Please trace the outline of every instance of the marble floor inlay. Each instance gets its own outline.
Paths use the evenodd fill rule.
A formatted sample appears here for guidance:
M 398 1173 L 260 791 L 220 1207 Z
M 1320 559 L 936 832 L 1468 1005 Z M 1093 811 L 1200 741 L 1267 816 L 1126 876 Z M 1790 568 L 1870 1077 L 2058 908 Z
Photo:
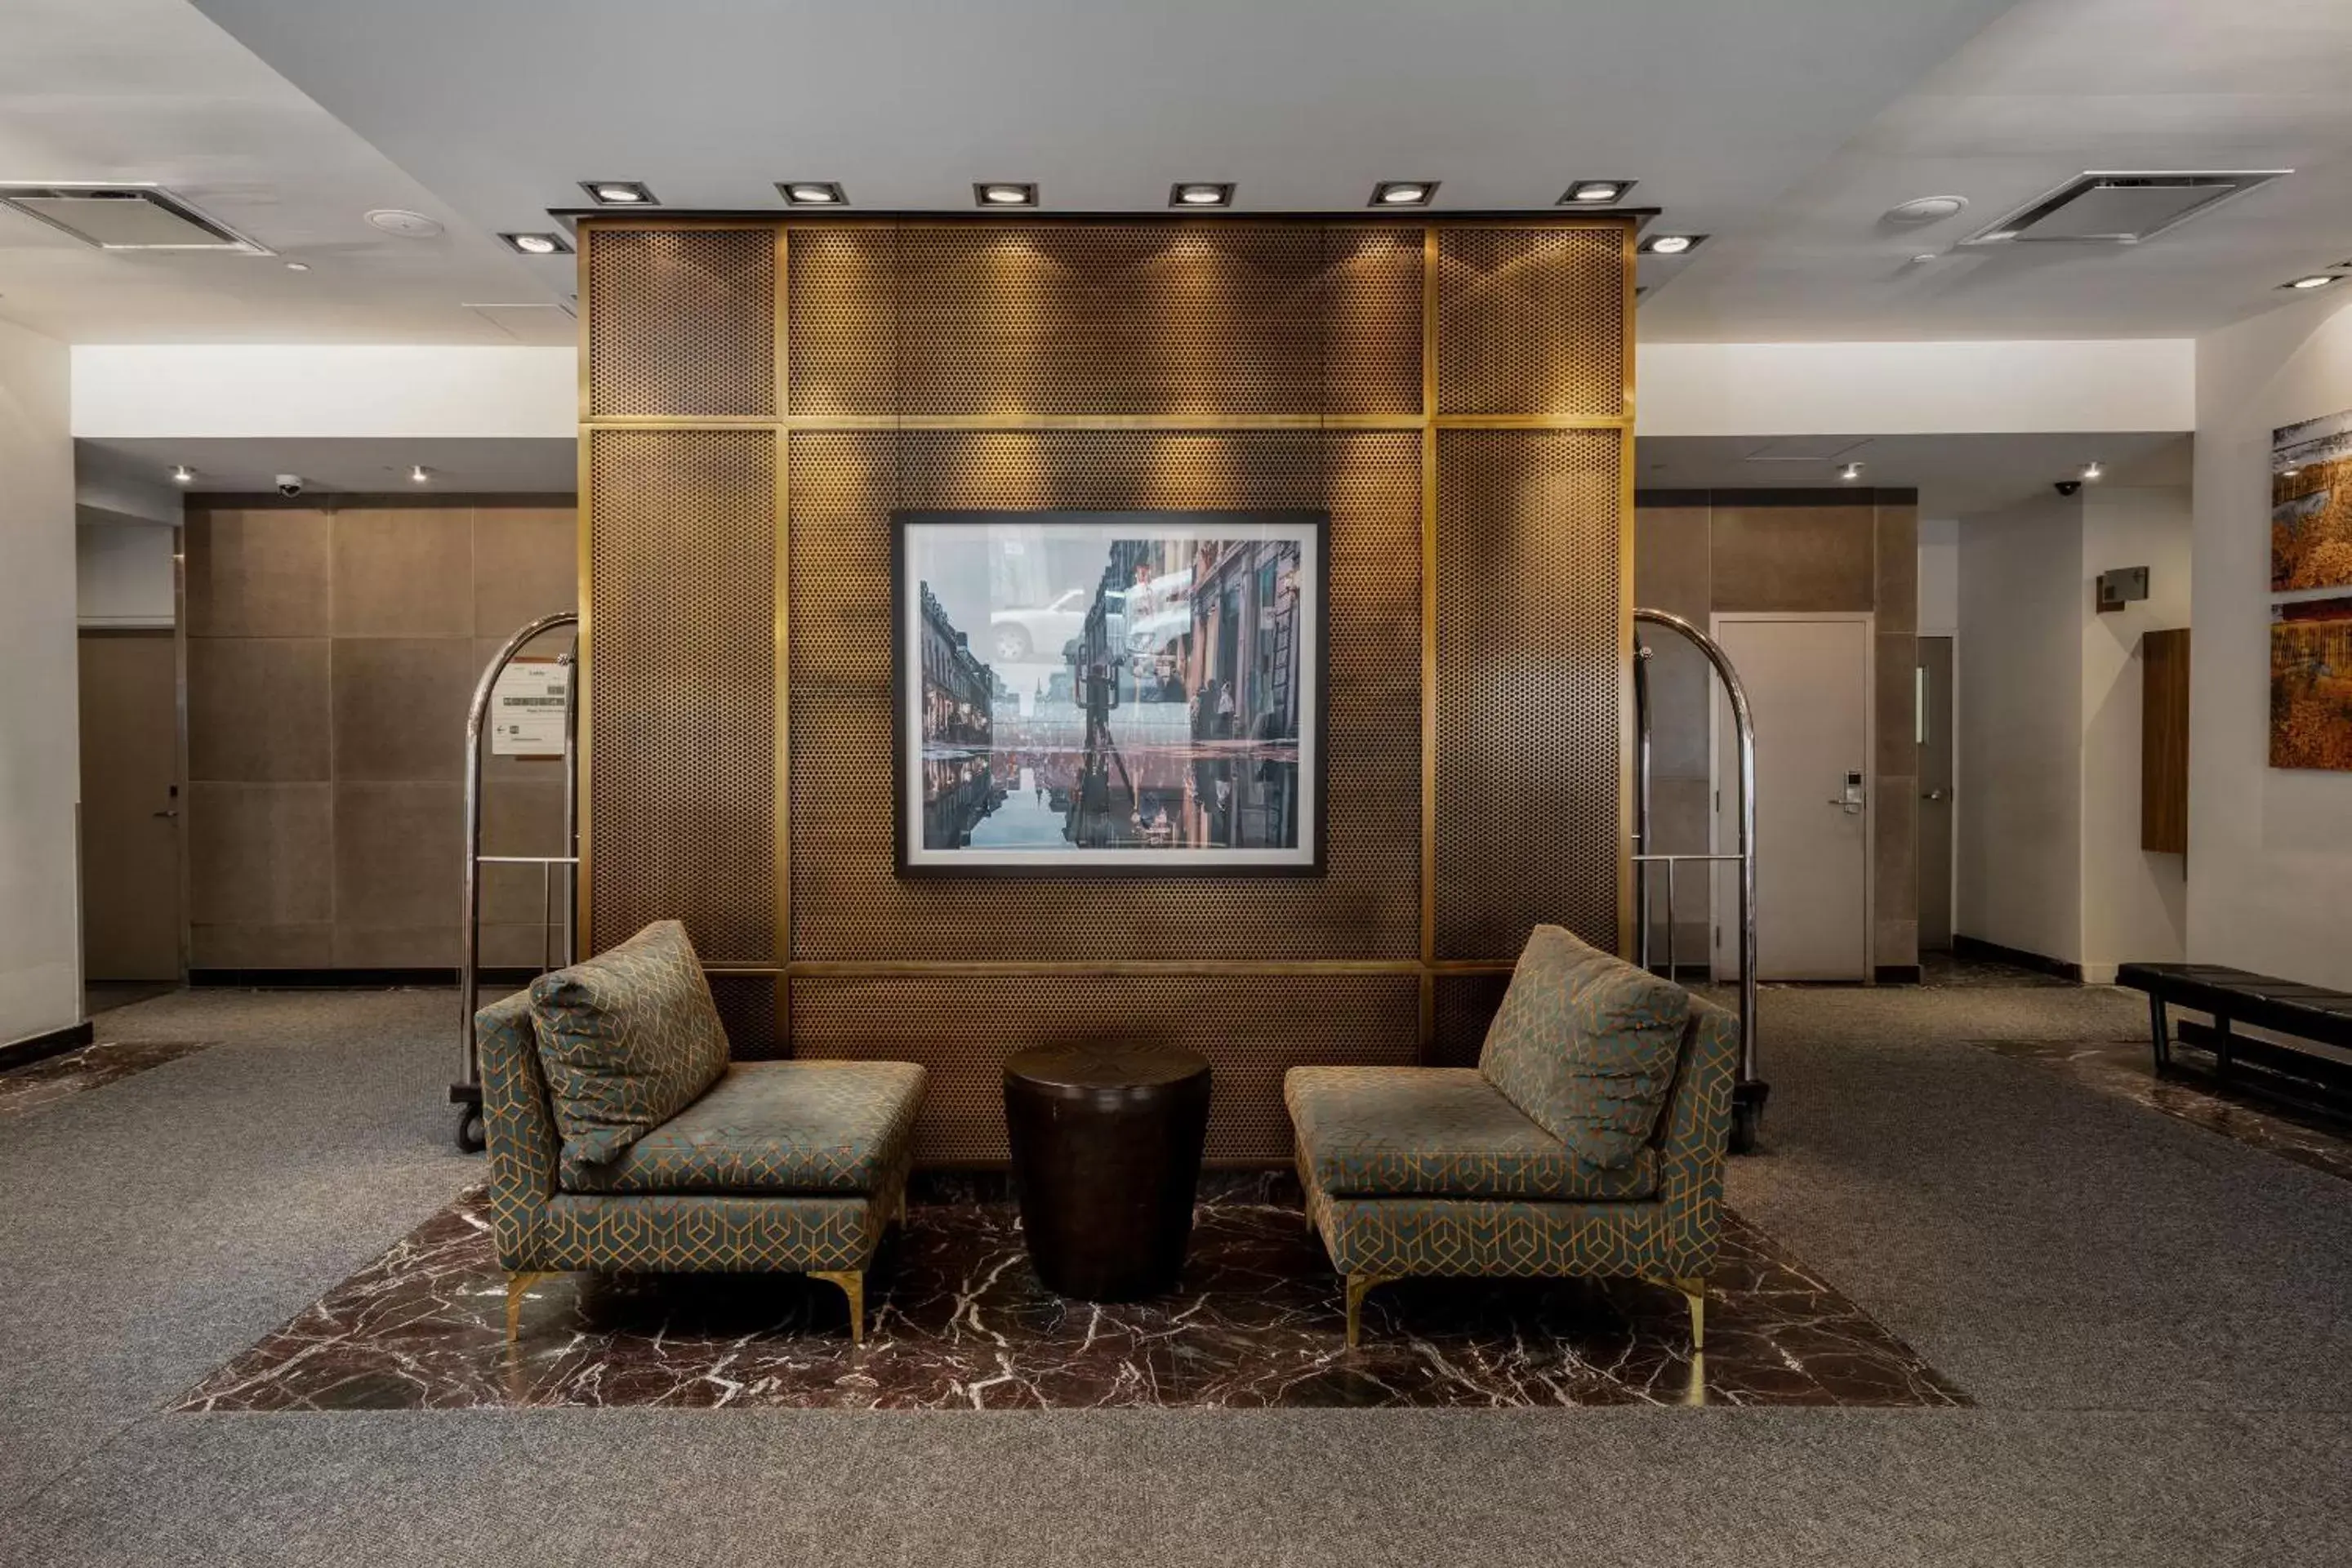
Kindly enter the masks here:
M 2161 1078 L 2154 1072 L 2150 1045 L 2144 1039 L 2128 1042 L 1994 1040 L 1978 1043 L 2003 1056 L 2053 1065 L 2086 1086 L 2341 1178 L 2352 1181 L 2352 1143 L 2339 1123 L 2331 1123 L 2319 1114 L 2303 1120 L 2285 1108 L 2231 1086 L 2200 1068 L 2179 1066 Z M 2178 1056 L 2196 1056 L 2176 1045 Z
M 1013 1205 L 981 1200 L 918 1205 L 869 1277 L 867 1345 L 852 1348 L 838 1291 L 793 1277 L 555 1277 L 531 1289 L 511 1348 L 483 1193 L 476 1189 L 184 1396 L 179 1410 L 225 1411 L 617 1405 L 894 1408 L 1185 1406 L 1516 1406 L 1643 1404 L 1961 1405 L 1968 1397 L 1892 1334 L 1733 1215 L 1706 1302 L 1706 1352 L 1694 1363 L 1681 1298 L 1639 1282 L 1422 1280 L 1381 1287 L 1366 1301 L 1363 1348 L 1345 1350 L 1339 1284 L 1296 1205 L 1294 1187 L 1286 1204 L 1249 1190 L 1202 1203 L 1183 1289 L 1164 1300 L 1109 1307 L 1064 1300 L 1044 1290 L 1028 1265 Z
M 123 1041 L 99 1042 L 0 1073 L 0 1119 L 19 1115 L 80 1092 L 119 1080 L 205 1048 L 207 1042 Z

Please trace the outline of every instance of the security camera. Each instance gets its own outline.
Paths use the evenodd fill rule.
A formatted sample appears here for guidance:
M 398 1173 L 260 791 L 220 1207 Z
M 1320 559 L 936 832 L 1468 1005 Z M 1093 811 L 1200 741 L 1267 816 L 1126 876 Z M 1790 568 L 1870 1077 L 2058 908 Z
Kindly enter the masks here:
M 292 474 L 278 474 L 275 479 L 276 490 L 282 496 L 289 498 L 297 497 L 303 493 L 305 483 L 300 476 Z
M 2075 479 L 2061 479 L 2053 482 L 2053 487 L 2057 494 L 2063 498 L 2071 498 L 2076 495 L 2082 488 L 2082 481 Z

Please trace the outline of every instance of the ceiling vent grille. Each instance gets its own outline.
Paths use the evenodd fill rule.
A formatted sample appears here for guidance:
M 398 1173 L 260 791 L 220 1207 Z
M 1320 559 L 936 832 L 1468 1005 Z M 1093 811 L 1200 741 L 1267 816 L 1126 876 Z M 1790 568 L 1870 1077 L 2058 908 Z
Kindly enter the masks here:
M 2086 172 L 1998 220 L 1959 243 L 1972 247 L 2035 241 L 2131 245 L 2139 243 L 2294 171 L 2270 170 L 2240 172 Z
M 0 203 L 97 247 L 110 250 L 211 250 L 268 256 L 268 250 L 205 215 L 172 193 L 153 184 L 77 183 L 51 184 L 0 183 Z

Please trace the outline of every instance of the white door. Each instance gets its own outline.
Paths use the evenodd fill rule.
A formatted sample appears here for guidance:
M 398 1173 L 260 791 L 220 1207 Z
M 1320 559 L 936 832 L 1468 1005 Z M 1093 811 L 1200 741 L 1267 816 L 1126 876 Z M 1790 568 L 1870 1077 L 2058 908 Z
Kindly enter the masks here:
M 1713 634 L 1725 647 L 1749 696 L 1757 735 L 1757 810 L 1759 979 L 1863 982 L 1870 978 L 1870 805 L 1872 621 L 1868 616 L 1715 616 Z M 1715 756 L 1717 848 L 1727 853 L 1737 847 L 1737 750 L 1727 702 L 1718 701 Z M 1716 973 L 1736 979 L 1740 963 L 1735 881 L 1718 875 L 1714 907 Z

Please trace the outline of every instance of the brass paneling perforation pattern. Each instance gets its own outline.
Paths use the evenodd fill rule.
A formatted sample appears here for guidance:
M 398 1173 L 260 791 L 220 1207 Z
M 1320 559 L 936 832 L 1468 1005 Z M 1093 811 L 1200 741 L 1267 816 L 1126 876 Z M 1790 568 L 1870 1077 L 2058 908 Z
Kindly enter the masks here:
M 774 668 L 773 437 L 762 429 L 600 429 L 588 433 L 593 653 L 589 699 L 593 747 L 588 801 L 592 826 L 591 933 L 604 946 L 656 919 L 680 918 L 706 961 L 766 963 L 774 956 Z
M 1620 435 L 1612 430 L 1443 430 L 1438 434 L 1437 957 L 1447 959 L 1513 958 L 1534 923 L 1560 923 L 1604 950 L 1617 947 L 1621 809 Z
M 1214 1081 L 1206 1156 L 1213 1162 L 1286 1163 L 1292 1143 L 1279 1086 L 1288 1067 L 1320 1062 L 1408 1066 L 1415 1058 L 1417 981 L 1412 976 L 1000 976 L 805 978 L 794 981 L 793 1031 L 795 1056 L 915 1061 L 929 1073 L 915 1141 L 919 1164 L 984 1165 L 1005 1161 L 1002 1063 L 1024 1047 L 1112 1037 L 1188 1047 L 1208 1058 Z
M 798 434 L 792 438 L 793 958 L 801 960 L 1034 958 L 1045 940 L 1055 956 L 1093 959 L 1402 958 L 1418 953 L 1419 437 L 1409 433 L 1057 432 Z M 1327 876 L 1311 879 L 1002 882 L 898 879 L 892 857 L 889 520 L 894 499 L 906 509 L 1218 509 L 1324 507 L 1331 513 Z
M 1608 419 L 1624 416 L 1628 344 L 1624 330 L 1625 231 L 1616 225 L 1589 227 L 1450 227 L 1438 230 L 1437 393 L 1440 414 Z
M 584 236 L 583 306 L 587 319 L 588 413 L 594 417 L 767 417 L 775 412 L 773 301 L 775 280 L 773 230 L 759 228 L 591 229 Z

